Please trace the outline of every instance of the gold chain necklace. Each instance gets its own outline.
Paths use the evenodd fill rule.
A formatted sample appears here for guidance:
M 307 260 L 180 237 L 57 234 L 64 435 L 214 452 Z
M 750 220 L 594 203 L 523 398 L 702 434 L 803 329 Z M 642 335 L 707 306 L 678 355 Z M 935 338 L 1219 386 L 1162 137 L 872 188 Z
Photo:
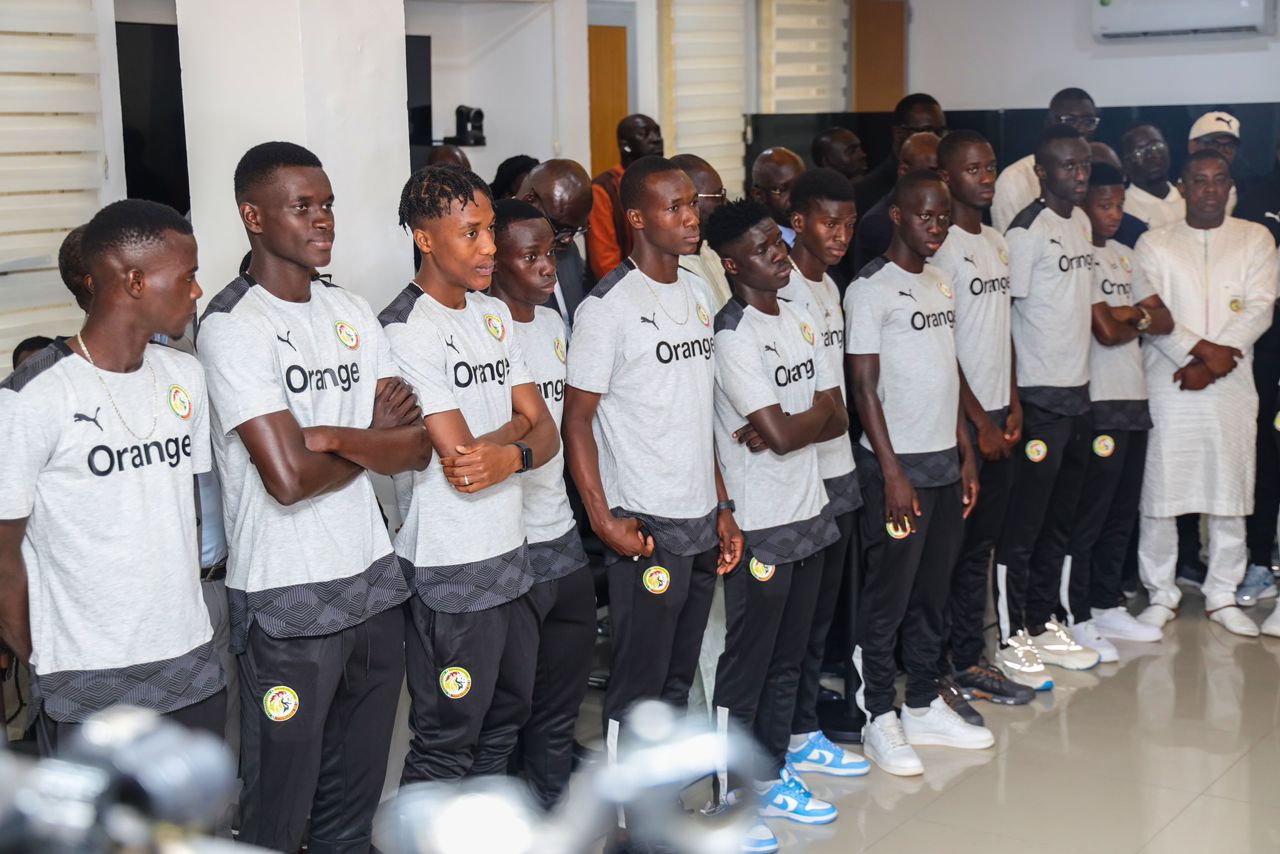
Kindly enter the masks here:
M 632 264 L 642 277 L 643 282 L 661 311 L 670 321 L 678 326 L 683 326 L 688 322 L 691 312 L 691 307 L 687 287 L 678 277 L 677 279 L 685 305 L 685 316 L 683 320 L 676 320 L 666 309 L 661 299 L 650 283 L 649 277 L 645 274 L 633 260 L 629 258 Z
M 125 420 L 116 403 L 108 385 L 97 366 L 80 333 L 76 333 L 76 339 L 104 389 L 119 421 L 132 436 L 141 441 L 146 441 L 154 434 L 158 421 L 159 406 L 155 406 L 151 428 L 145 435 L 141 435 L 134 431 Z M 156 375 L 153 366 L 150 361 L 146 359 L 144 351 L 144 361 L 149 371 L 152 383 L 152 390 L 153 404 L 158 399 Z

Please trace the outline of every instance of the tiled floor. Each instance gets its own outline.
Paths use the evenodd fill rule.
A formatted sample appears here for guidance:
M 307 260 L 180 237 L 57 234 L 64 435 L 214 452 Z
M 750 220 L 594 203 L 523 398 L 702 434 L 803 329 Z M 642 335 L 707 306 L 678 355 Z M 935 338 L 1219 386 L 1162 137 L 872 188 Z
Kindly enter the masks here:
M 1022 708 L 977 704 L 996 736 L 996 747 L 984 751 L 920 748 L 926 771 L 920 778 L 895 778 L 874 768 L 869 776 L 845 781 L 810 774 L 806 779 L 818 796 L 836 803 L 841 813 L 836 823 L 816 829 L 779 821 L 771 822 L 784 850 L 821 854 L 945 852 L 1111 854 L 1249 854 L 1280 849 L 1280 640 L 1237 638 L 1204 618 L 1200 596 L 1188 592 L 1181 612 L 1159 644 L 1118 643 L 1122 660 L 1080 674 L 1052 669 L 1058 686 Z M 578 736 L 585 741 L 599 743 L 599 692 L 592 691 L 585 703 Z M 1269 602 L 1251 610 L 1254 619 L 1263 620 L 1273 606 Z M 705 796 L 697 787 L 686 794 L 686 804 L 699 804 Z M 398 759 L 407 739 L 402 723 L 393 755 Z
M 919 749 L 927 771 L 922 779 L 894 778 L 873 768 L 871 775 L 847 783 L 810 775 L 811 788 L 840 807 L 841 819 L 818 832 L 794 825 L 774 826 L 786 851 L 827 852 L 1025 852 L 1208 854 L 1280 851 L 1280 640 L 1236 638 L 1203 618 L 1199 596 L 1188 594 L 1181 616 L 1168 627 L 1161 644 L 1119 644 L 1122 661 L 1079 674 L 1053 669 L 1057 687 L 1024 707 L 977 706 L 996 735 L 996 747 L 976 752 L 939 748 Z M 1267 616 L 1270 603 L 1254 608 L 1256 620 Z

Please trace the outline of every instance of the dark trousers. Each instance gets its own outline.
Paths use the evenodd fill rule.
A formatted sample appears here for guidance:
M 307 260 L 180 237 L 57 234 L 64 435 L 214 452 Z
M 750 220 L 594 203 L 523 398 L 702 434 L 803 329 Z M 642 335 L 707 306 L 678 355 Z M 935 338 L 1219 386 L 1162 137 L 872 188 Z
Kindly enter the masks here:
M 896 697 L 895 680 L 897 673 L 895 650 L 901 634 L 902 659 L 907 674 L 906 705 L 912 708 L 926 708 L 938 694 L 939 662 L 951 575 L 963 538 L 962 488 L 959 482 L 942 487 L 916 488 L 922 515 L 915 520 L 916 531 L 903 539 L 894 539 L 887 535 L 883 481 L 878 471 L 867 473 L 860 471 L 864 501 L 860 525 L 865 557 L 864 580 L 858 626 L 863 688 L 859 703 L 869 719 L 892 711 Z
M 1070 542 L 1068 560 L 1064 565 L 1067 595 L 1062 603 L 1072 623 L 1091 620 L 1091 608 L 1104 609 L 1115 607 L 1122 597 L 1121 584 L 1125 559 L 1138 516 L 1148 436 L 1147 431 L 1100 431 L 1093 433 L 1091 452 L 1086 464 L 1085 481 Z M 1110 455 L 1102 456 L 1108 446 L 1101 437 L 1109 437 L 1113 444 Z
M 227 716 L 227 694 L 224 688 L 206 699 L 162 715 L 166 719 L 190 729 L 207 732 L 223 739 Z M 49 717 L 42 709 L 36 718 L 35 727 L 39 754 L 44 757 L 55 755 L 82 725 L 81 723 L 62 722 Z
M 854 566 L 858 554 L 855 510 L 834 518 L 841 537 L 809 561 L 810 565 L 819 561 L 820 580 L 816 603 L 812 618 L 807 645 L 801 665 L 800 676 L 791 728 L 791 734 L 805 734 L 817 731 L 820 727 L 817 708 L 820 691 L 820 678 L 829 632 L 841 601 L 840 592 L 843 584 L 853 584 L 857 576 Z M 854 632 L 854 626 L 846 626 L 847 631 Z M 850 595 L 856 595 L 856 591 L 849 591 Z
M 985 649 L 984 626 L 987 605 L 988 575 L 993 550 L 1006 514 L 1016 469 L 1013 459 L 984 460 L 979 456 L 979 499 L 973 511 L 965 522 L 963 544 L 952 576 L 950 596 L 947 611 L 950 660 L 942 659 L 942 666 L 961 671 L 978 664 Z
M 1277 428 L 1275 418 L 1280 400 L 1277 385 L 1280 381 L 1280 354 L 1255 350 L 1253 365 L 1254 376 L 1259 396 L 1259 420 L 1257 434 L 1257 465 L 1254 513 L 1246 519 L 1246 535 L 1250 563 L 1265 566 L 1271 566 L 1273 548 L 1277 533 L 1277 517 L 1280 512 L 1280 432 Z
M 752 557 L 748 549 L 740 565 L 724 577 L 727 632 L 724 651 L 717 664 L 713 703 L 719 721 L 724 713 L 744 732 L 751 732 L 764 752 L 765 763 L 749 771 L 757 781 L 777 779 L 785 762 L 800 678 L 801 664 L 809 645 L 811 624 L 822 581 L 822 553 L 785 565 L 751 564 Z M 736 778 L 741 772 L 730 768 Z
M 238 657 L 241 707 L 241 771 L 244 783 L 240 801 L 240 841 L 273 850 L 298 851 L 310 814 L 309 852 L 369 852 L 373 817 L 381 796 L 393 725 L 404 672 L 404 618 L 402 608 L 393 608 L 350 628 L 320 637 L 272 638 L 255 624 L 250 631 L 245 652 Z M 267 714 L 268 703 L 277 688 L 287 688 L 297 699 L 292 705 L 270 704 L 276 719 Z
M 584 566 L 564 577 L 535 584 L 527 594 L 540 626 L 531 711 L 527 722 L 520 732 L 514 765 L 537 801 L 545 808 L 553 807 L 567 788 L 573 764 L 574 729 L 585 694 L 593 657 L 596 631 L 596 605 L 591 567 Z
M 995 551 L 997 609 L 1002 643 L 1020 628 L 1037 629 L 1053 617 L 1058 608 L 1061 573 L 1083 484 L 1091 434 L 1090 415 L 1064 416 L 1024 403 L 1024 438 L 1013 459 L 1015 471 L 1009 502 Z M 1036 453 L 1040 446 L 1043 442 L 1043 457 Z
M 538 627 L 534 608 L 527 594 L 495 607 L 471 613 L 435 612 L 416 595 L 409 600 L 410 628 L 406 633 L 407 686 L 411 701 L 409 720 L 412 734 L 400 785 L 424 781 L 449 781 L 472 775 L 507 774 L 519 732 L 529 718 L 536 666 Z
M 656 544 L 652 556 L 634 561 L 624 557 L 607 568 L 612 634 L 612 659 L 609 685 L 604 699 L 603 714 L 606 742 L 611 758 L 616 758 L 622 720 L 636 702 L 657 698 L 682 710 L 687 707 L 689 692 L 698 661 L 714 588 L 719 551 L 718 546 L 694 556 L 680 556 Z M 650 572 L 657 567 L 664 572 Z

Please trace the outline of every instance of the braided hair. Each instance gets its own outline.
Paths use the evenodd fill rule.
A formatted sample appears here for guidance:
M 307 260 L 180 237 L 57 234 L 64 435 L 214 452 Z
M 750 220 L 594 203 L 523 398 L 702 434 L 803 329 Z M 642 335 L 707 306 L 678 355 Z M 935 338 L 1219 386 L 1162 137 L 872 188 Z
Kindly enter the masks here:
M 399 206 L 399 225 L 409 231 L 417 223 L 426 220 L 440 219 L 448 214 L 453 202 L 458 202 L 461 210 L 474 201 L 474 196 L 481 195 L 492 201 L 492 194 L 488 185 L 473 172 L 453 165 L 437 164 L 423 167 L 412 174 L 402 190 Z

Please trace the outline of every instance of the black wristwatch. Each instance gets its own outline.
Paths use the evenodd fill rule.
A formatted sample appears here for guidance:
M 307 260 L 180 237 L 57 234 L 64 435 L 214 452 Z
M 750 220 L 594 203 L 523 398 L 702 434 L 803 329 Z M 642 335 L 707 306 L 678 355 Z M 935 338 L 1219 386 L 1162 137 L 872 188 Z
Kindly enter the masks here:
M 528 445 L 518 441 L 513 443 L 520 451 L 521 459 L 521 467 L 516 471 L 521 472 L 525 472 L 533 468 L 534 462 L 532 449 Z
M 718 513 L 726 510 L 730 512 L 736 512 L 736 504 L 731 498 L 718 502 L 716 509 Z

